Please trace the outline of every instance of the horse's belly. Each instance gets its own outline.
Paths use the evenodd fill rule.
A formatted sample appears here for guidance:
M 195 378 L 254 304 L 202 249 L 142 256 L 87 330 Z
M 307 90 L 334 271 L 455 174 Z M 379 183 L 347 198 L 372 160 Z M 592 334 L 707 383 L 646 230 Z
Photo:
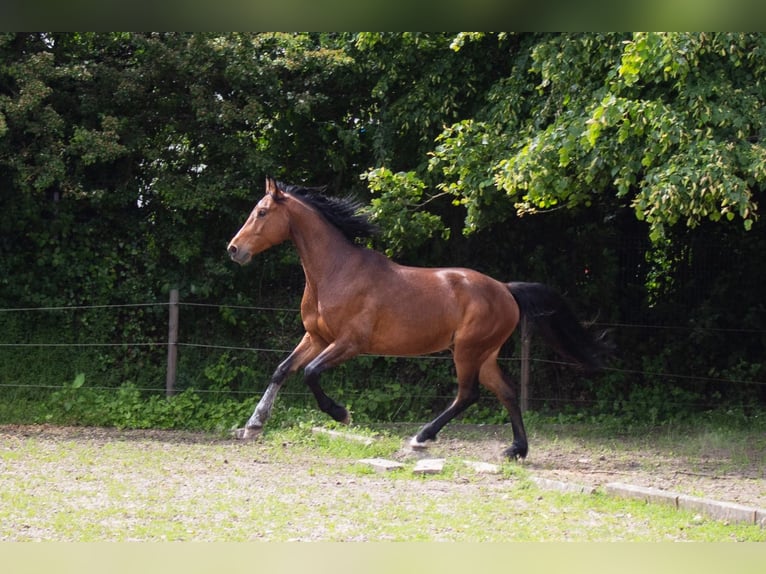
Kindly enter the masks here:
M 377 321 L 370 338 L 370 353 L 386 355 L 401 356 L 423 355 L 442 351 L 451 347 L 455 331 L 454 321 L 449 317 L 445 317 L 444 313 L 425 313 L 421 309 L 420 312 L 414 311 L 394 317 L 384 318 Z

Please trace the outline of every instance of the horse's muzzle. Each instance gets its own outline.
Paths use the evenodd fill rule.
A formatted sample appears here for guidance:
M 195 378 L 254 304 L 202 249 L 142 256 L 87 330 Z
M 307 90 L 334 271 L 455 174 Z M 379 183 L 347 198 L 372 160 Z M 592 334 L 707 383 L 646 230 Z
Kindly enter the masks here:
M 249 261 L 251 257 L 250 253 L 245 250 L 241 250 L 234 243 L 230 243 L 227 248 L 228 253 L 231 259 L 235 262 L 241 265 L 245 264 Z

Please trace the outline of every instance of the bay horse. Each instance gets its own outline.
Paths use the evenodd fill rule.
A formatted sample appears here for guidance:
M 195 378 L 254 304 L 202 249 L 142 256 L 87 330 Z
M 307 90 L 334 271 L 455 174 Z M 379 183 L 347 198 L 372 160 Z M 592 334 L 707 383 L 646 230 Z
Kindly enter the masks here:
M 452 354 L 458 382 L 457 397 L 444 411 L 423 427 L 409 443 L 414 448 L 424 448 L 449 421 L 478 400 L 480 384 L 493 392 L 508 411 L 514 440 L 504 453 L 509 459 L 525 458 L 529 447 L 514 384 L 500 369 L 497 360 L 502 345 L 511 336 L 522 315 L 530 319 L 557 352 L 587 369 L 599 369 L 606 347 L 601 338 L 590 333 L 579 322 L 563 298 L 549 287 L 538 283 L 504 283 L 476 271 L 463 268 L 424 268 L 399 265 L 379 252 L 360 246 L 355 240 L 372 236 L 377 228 L 360 212 L 356 201 L 324 195 L 323 189 L 286 185 L 267 176 L 264 195 L 226 247 L 233 262 L 246 265 L 254 255 L 290 239 L 295 245 L 306 277 L 300 310 L 305 333 L 298 345 L 278 367 L 245 427 L 236 432 L 239 438 L 257 437 L 267 420 L 278 392 L 287 376 L 303 368 L 306 383 L 322 411 L 341 423 L 350 423 L 347 410 L 325 394 L 319 384 L 321 373 L 360 354 L 395 356 L 425 355 L 449 349 Z

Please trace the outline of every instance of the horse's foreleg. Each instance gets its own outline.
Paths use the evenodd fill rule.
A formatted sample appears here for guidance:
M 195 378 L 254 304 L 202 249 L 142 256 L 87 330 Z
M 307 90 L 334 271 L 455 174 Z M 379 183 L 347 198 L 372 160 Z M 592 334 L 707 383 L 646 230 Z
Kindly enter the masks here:
M 263 394 L 250 418 L 248 420 L 243 431 L 241 438 L 252 438 L 258 435 L 270 416 L 273 405 L 279 390 L 282 384 L 290 372 L 289 368 L 290 364 L 285 360 L 273 374 L 269 384 Z
M 291 372 L 290 368 L 293 362 L 291 354 L 286 360 L 282 362 L 272 376 L 270 382 L 258 403 L 253 413 L 243 428 L 235 430 L 235 437 L 242 439 L 251 439 L 257 437 L 262 430 L 262 428 L 270 416 L 273 405 L 279 390 L 284 381 Z
M 235 431 L 235 437 L 245 439 L 254 438 L 260 434 L 262 428 L 270 416 L 276 397 L 283 383 L 289 375 L 302 367 L 321 351 L 321 347 L 317 346 L 307 332 L 296 348 L 277 368 L 271 378 L 269 384 L 244 428 Z

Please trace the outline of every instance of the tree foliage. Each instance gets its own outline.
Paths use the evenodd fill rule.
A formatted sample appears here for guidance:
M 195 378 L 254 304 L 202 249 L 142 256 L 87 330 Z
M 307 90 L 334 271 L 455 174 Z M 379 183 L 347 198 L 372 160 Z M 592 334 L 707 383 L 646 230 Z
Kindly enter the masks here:
M 649 236 L 656 241 L 664 237 L 666 228 L 679 224 L 694 227 L 704 220 L 737 219 L 749 230 L 757 216 L 757 196 L 765 182 L 764 159 L 764 36 L 760 34 L 668 34 L 642 33 L 633 35 L 611 34 L 556 35 L 516 38 L 498 34 L 498 48 L 509 50 L 510 74 L 499 76 L 486 93 L 483 104 L 476 112 L 446 126 L 436 138 L 427 170 L 414 171 L 437 190 L 447 191 L 466 209 L 464 230 L 469 233 L 516 214 L 522 215 L 560 208 L 588 207 L 597 202 L 632 207 L 638 220 L 647 221 Z M 452 47 L 460 52 L 477 37 L 463 36 Z
M 763 271 L 755 264 L 766 245 L 758 208 L 766 177 L 764 142 L 766 38 L 763 34 L 727 33 L 545 34 L 489 33 L 1 33 L 0 38 L 0 305 L 7 307 L 134 303 L 162 299 L 171 287 L 180 288 L 182 299 L 225 305 L 218 315 L 186 319 L 187 336 L 287 348 L 301 332 L 297 319 L 272 320 L 238 311 L 236 305 L 297 307 L 303 280 L 293 252 L 281 248 L 261 255 L 251 268 L 235 270 L 225 256 L 225 244 L 261 192 L 265 174 L 295 183 L 330 184 L 330 193 L 353 194 L 363 200 L 383 231 L 375 246 L 415 264 L 467 265 L 507 279 L 546 281 L 571 294 L 586 312 L 600 311 L 603 320 L 750 328 L 756 335 L 746 344 L 734 344 L 707 330 L 693 341 L 622 334 L 625 366 L 639 370 L 656 359 L 656 369 L 691 368 L 717 376 L 762 377 Z M 36 327 L 75 334 L 82 340 L 149 341 L 163 334 L 161 312 L 76 317 L 36 324 L 1 316 L 0 330 L 8 340 L 26 339 Z M 142 368 L 161 378 L 161 352 L 144 361 L 133 351 L 121 359 L 79 355 L 99 364 L 100 375 L 119 382 Z M 192 357 L 200 374 L 222 359 L 219 355 Z M 561 390 L 569 397 L 596 392 L 581 387 Z M 622 377 L 613 392 L 628 392 L 630 377 Z M 407 367 L 402 376 L 417 380 L 423 376 Z M 564 384 L 554 370 L 551 386 Z M 384 372 L 371 362 L 369 372 Z

